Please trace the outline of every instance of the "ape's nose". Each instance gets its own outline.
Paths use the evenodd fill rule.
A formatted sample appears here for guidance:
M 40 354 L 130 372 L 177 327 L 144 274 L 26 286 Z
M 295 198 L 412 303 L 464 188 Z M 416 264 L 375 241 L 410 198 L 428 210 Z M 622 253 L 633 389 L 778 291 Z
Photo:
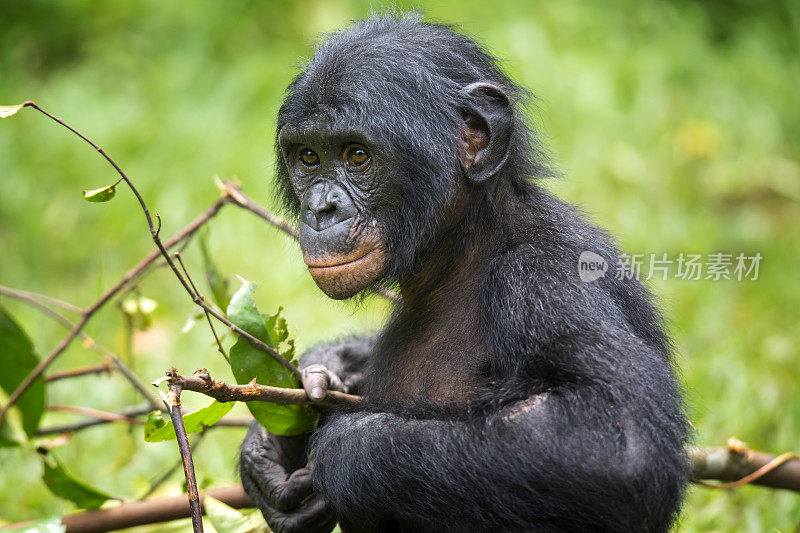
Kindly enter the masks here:
M 356 215 L 357 210 L 350 196 L 342 186 L 336 183 L 322 181 L 313 185 L 306 194 L 301 210 L 301 217 L 303 222 L 317 231 L 321 231 Z

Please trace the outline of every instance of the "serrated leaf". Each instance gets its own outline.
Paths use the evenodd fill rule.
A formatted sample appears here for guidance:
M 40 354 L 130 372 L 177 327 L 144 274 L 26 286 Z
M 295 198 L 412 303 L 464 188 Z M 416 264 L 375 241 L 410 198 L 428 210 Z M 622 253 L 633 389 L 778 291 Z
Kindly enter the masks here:
M 38 364 L 39 359 L 34 352 L 32 343 L 28 336 L 7 312 L 4 308 L 0 306 L 0 388 L 10 395 Z M 16 402 L 15 407 L 21 412 L 23 421 L 23 429 L 29 437 L 35 434 L 45 406 L 45 383 L 43 378 L 38 377 Z
M 83 190 L 83 198 L 90 202 L 99 203 L 106 202 L 112 199 L 116 193 L 117 183 L 105 187 L 89 190 Z
M 97 509 L 106 501 L 111 498 L 110 496 L 72 475 L 54 455 L 50 454 L 42 457 L 44 470 L 43 475 L 43 481 L 54 494 L 64 499 L 71 501 L 81 509 Z
M 24 107 L 24 103 L 19 105 L 9 106 L 0 106 L 0 118 L 6 118 L 12 116 L 18 112 L 18 111 Z
M 42 520 L 31 523 L 22 524 L 15 527 L 13 526 L 4 526 L 4 530 L 24 533 L 66 533 L 66 526 L 62 523 L 62 519 L 59 517 L 54 518 Z
M 257 533 L 268 532 L 269 530 L 263 516 L 258 512 L 253 512 L 246 514 L 239 511 L 210 496 L 206 495 L 203 501 L 203 505 L 206 512 L 206 516 L 213 526 L 217 533 Z
M 183 420 L 187 433 L 197 433 L 214 424 L 227 414 L 234 406 L 236 402 L 227 402 L 223 403 L 215 401 L 208 406 L 183 416 Z M 153 411 L 149 415 L 144 427 L 144 441 L 152 443 L 176 439 L 174 427 L 169 416 L 161 411 Z
M 243 279 L 243 285 L 233 296 L 227 311 L 229 320 L 291 360 L 294 355 L 294 346 L 290 339 L 286 323 L 279 311 L 273 316 L 262 315 L 258 312 L 252 295 L 257 285 Z M 247 339 L 239 337 L 230 350 L 230 364 L 237 383 L 246 384 L 255 379 L 258 384 L 287 388 L 300 388 L 299 379 L 270 355 L 253 346 Z M 274 434 L 287 436 L 300 434 L 313 430 L 316 426 L 318 414 L 308 406 L 288 405 L 284 406 L 266 402 L 254 401 L 246 403 L 248 408 L 259 423 Z
M 203 231 L 199 238 L 201 254 L 203 258 L 206 279 L 209 285 L 214 302 L 223 310 L 227 309 L 230 302 L 231 297 L 228 279 L 222 276 L 213 261 L 208 246 L 208 231 Z

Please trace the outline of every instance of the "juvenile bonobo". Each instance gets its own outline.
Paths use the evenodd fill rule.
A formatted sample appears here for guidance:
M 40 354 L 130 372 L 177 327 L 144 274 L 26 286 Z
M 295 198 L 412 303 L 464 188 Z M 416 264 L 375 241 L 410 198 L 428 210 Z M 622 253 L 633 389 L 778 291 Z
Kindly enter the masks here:
M 614 276 L 619 254 L 607 235 L 535 182 L 551 173 L 521 110 L 525 94 L 474 41 L 447 26 L 425 22 L 415 15 L 386 15 L 355 23 L 318 44 L 313 57 L 289 86 L 277 120 L 278 186 L 284 203 L 299 225 L 303 258 L 316 284 L 331 298 L 344 299 L 381 284 L 398 284 L 402 298 L 383 331 L 373 339 L 359 339 L 315 349 L 304 356 L 305 388 L 312 398 L 323 398 L 333 387 L 362 395 L 365 402 L 355 409 L 331 412 L 311 437 L 279 438 L 254 425 L 244 441 L 241 454 L 241 481 L 275 531 L 329 532 L 338 520 L 343 531 L 570 531 L 666 531 L 672 526 L 679 509 L 688 472 L 684 452 L 688 432 L 667 339 L 647 290 L 635 279 Z M 609 274 L 588 283 L 580 280 L 577 258 L 588 250 L 607 261 Z

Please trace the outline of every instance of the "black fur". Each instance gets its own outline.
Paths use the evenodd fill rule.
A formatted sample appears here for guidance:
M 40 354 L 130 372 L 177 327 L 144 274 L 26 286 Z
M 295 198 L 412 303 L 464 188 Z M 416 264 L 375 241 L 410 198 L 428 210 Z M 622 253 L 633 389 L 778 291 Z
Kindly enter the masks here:
M 375 216 L 386 230 L 391 263 L 383 282 L 399 283 L 404 299 L 377 340 L 366 370 L 336 348 L 318 351 L 308 359 L 356 377 L 367 401 L 358 411 L 335 413 L 313 434 L 314 486 L 337 514 L 345 531 L 667 531 L 676 519 L 688 474 L 684 448 L 688 432 L 668 341 L 647 290 L 636 280 L 614 278 L 619 253 L 609 238 L 571 207 L 548 194 L 533 180 L 552 174 L 520 110 L 526 94 L 498 69 L 495 60 L 472 40 L 446 27 L 410 15 L 374 17 L 327 37 L 290 86 L 277 126 L 306 124 L 310 130 L 351 130 L 367 140 L 383 176 L 358 207 Z M 475 104 L 461 90 L 473 82 L 488 82 L 507 95 L 514 115 L 508 157 L 494 176 L 482 183 L 467 183 L 457 155 L 466 110 Z M 578 255 L 588 249 L 609 261 L 609 274 L 593 283 L 579 280 Z M 297 216 L 299 203 L 284 163 L 278 163 L 278 184 L 288 210 Z M 452 209 L 464 196 L 463 209 Z

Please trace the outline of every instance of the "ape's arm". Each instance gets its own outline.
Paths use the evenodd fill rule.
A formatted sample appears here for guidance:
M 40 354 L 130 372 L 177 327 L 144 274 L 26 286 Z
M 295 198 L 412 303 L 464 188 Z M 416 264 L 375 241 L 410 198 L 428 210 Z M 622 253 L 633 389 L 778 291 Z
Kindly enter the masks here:
M 312 467 L 307 462 L 307 447 L 308 435 L 285 437 L 271 434 L 254 420 L 241 446 L 239 465 L 241 480 L 246 492 L 252 497 L 273 531 L 277 533 L 301 532 L 308 533 L 326 533 L 335 527 L 336 517 L 321 496 L 312 494 L 311 475 Z M 354 338 L 338 344 L 322 345 L 311 349 L 302 356 L 300 367 L 306 370 L 313 365 L 323 365 L 342 381 L 349 392 L 357 393 L 374 343 L 370 338 Z
M 455 530 L 470 530 L 478 525 L 499 530 L 538 530 L 535 526 L 556 525 L 570 531 L 661 531 L 669 526 L 685 473 L 680 438 L 669 415 L 676 407 L 654 405 L 654 397 L 664 399 L 664 391 L 649 391 L 634 385 L 624 390 L 619 382 L 612 386 L 600 379 L 558 386 L 488 415 L 464 420 L 418 419 L 400 414 L 367 411 L 335 415 L 313 436 L 315 487 L 336 510 L 344 523 L 349 517 L 386 516 L 418 529 L 446 526 Z M 574 354 L 595 360 L 597 354 Z M 636 369 L 627 378 L 636 383 Z

